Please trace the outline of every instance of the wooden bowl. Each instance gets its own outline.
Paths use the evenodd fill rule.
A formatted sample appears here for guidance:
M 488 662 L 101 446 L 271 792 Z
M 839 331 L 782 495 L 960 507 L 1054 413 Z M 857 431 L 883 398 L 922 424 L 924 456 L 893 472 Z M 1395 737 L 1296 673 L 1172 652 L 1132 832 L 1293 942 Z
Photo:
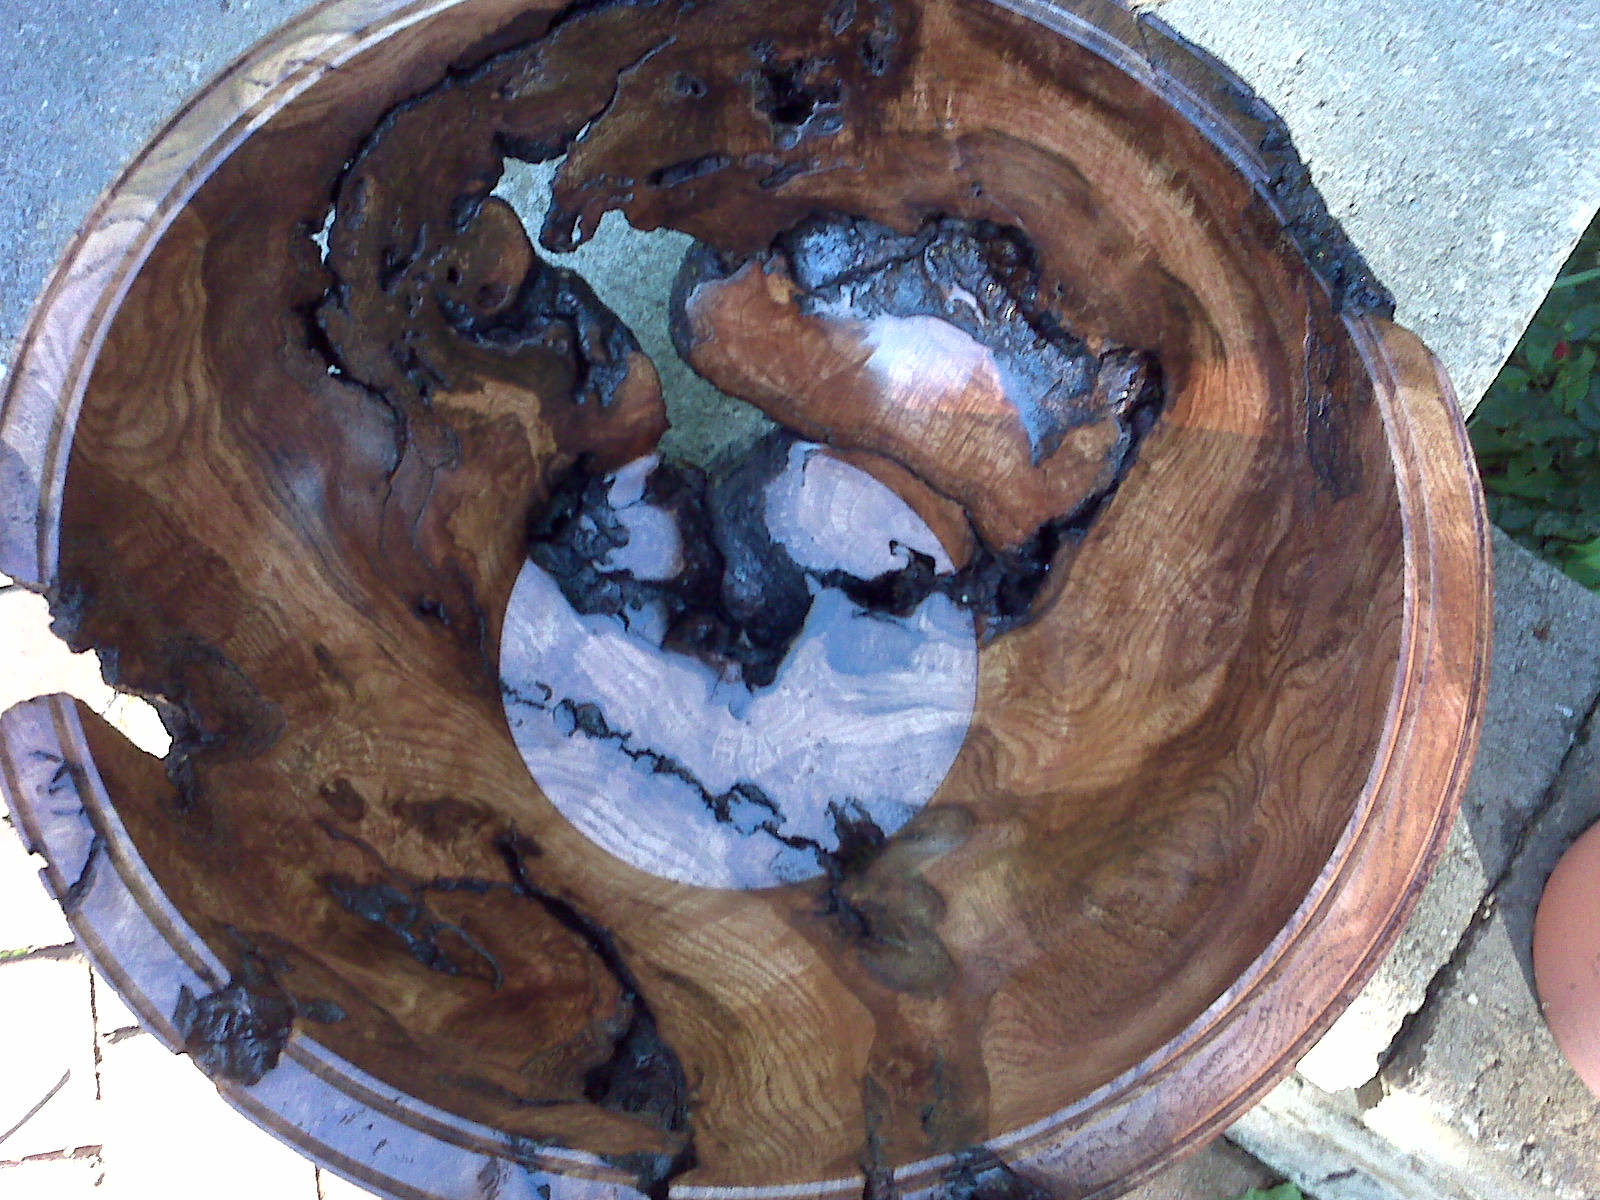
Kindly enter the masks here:
M 8 799 L 93 960 L 159 1037 L 192 1055 L 232 1104 L 337 1172 L 394 1197 L 585 1197 L 622 1188 L 687 1197 L 1114 1195 L 1215 1133 L 1292 1067 L 1391 946 L 1449 829 L 1477 737 L 1489 643 L 1490 564 L 1481 498 L 1450 385 L 1324 208 L 1277 117 L 1234 76 L 1158 23 L 1096 0 L 817 0 L 558 4 L 542 0 L 337 0 L 275 35 L 191 102 L 102 202 L 42 300 L 4 397 L 0 569 L 49 595 L 59 633 L 161 709 L 175 743 L 163 763 L 61 696 L 18 706 L 1 724 Z M 582 242 L 609 209 L 698 238 L 669 301 L 676 345 L 704 377 L 743 400 L 706 472 L 676 464 L 655 364 L 578 276 L 549 264 L 494 189 L 504 160 L 558 158 L 545 252 Z

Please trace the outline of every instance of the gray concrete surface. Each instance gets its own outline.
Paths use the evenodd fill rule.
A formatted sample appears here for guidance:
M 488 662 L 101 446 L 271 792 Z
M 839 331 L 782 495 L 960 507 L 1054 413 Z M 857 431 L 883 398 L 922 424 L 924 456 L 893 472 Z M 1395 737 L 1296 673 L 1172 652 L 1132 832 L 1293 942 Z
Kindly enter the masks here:
M 13 344 L 54 263 L 93 204 L 129 160 L 195 90 L 264 35 L 307 6 L 305 0 L 0 0 L 0 364 L 11 363 Z
M 208 1080 L 138 1027 L 134 1017 L 74 946 L 64 946 L 20 958 L 0 956 L 0 1193 L 7 1200 L 196 1200 L 221 1195 L 233 1200 L 358 1200 L 364 1193 L 334 1189 L 329 1176 L 223 1103 Z M 0 855 L 11 852 L 12 831 L 0 825 Z
M 1125 1196 L 1123 1200 L 1232 1200 L 1254 1189 L 1266 1189 L 1280 1182 L 1282 1177 L 1240 1148 L 1224 1140 L 1220 1140 Z
M 620 213 L 607 213 L 596 235 L 572 254 L 549 256 L 553 261 L 580 272 L 599 297 L 637 336 L 643 349 L 660 371 L 671 427 L 660 444 L 665 455 L 712 469 L 719 463 L 736 461 L 775 425 L 751 405 L 729 397 L 690 369 L 674 350 L 669 333 L 669 302 L 674 281 L 692 238 L 669 229 L 645 233 L 634 230 Z M 514 207 L 534 239 L 543 225 L 557 164 L 511 163 L 495 192 Z
M 1398 317 L 1441 355 L 1468 410 L 1475 405 L 1516 342 L 1600 202 L 1600 5 L 1593 0 L 1442 0 L 1401 4 L 1372 0 L 1172 0 L 1159 8 L 1159 16 L 1227 61 L 1283 115 L 1334 212 L 1398 298 Z
M 1295 1075 L 1265 1099 L 1228 1136 L 1246 1149 L 1270 1161 L 1314 1200 L 1554 1200 L 1545 1189 L 1528 1186 L 1493 1155 L 1448 1128 L 1430 1112 L 1404 1103 L 1412 1098 L 1400 1093 L 1368 1110 L 1353 1093 L 1329 1095 Z

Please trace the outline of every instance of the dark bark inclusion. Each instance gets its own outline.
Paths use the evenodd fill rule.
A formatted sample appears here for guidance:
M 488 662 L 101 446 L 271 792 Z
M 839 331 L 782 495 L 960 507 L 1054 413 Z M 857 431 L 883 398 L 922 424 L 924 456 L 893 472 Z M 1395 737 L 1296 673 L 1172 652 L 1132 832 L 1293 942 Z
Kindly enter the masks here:
M 622 1014 L 610 1057 L 588 1071 L 583 1080 L 584 1099 L 606 1110 L 636 1118 L 669 1134 L 688 1134 L 690 1087 L 680 1062 L 662 1037 L 651 1005 L 609 931 L 583 914 L 570 900 L 538 884 L 529 862 L 542 851 L 512 826 L 493 836 L 491 849 L 505 867 L 505 879 L 453 876 L 414 881 L 390 866 L 376 849 L 359 836 L 324 822 L 321 828 L 331 839 L 356 846 L 384 878 L 379 882 L 361 884 L 346 875 L 328 875 L 322 885 L 347 912 L 388 935 L 421 965 L 446 975 L 476 977 L 498 992 L 505 979 L 500 963 L 461 926 L 437 917 L 426 905 L 429 893 L 508 893 L 535 904 L 584 944 L 619 985 Z M 628 1165 L 645 1183 L 674 1169 L 680 1173 L 694 1166 L 693 1138 L 688 1136 L 679 1150 L 664 1156 L 635 1156 Z M 480 1088 L 523 1107 L 539 1107 L 552 1101 L 531 1100 L 484 1083 Z M 322 793 L 337 813 L 333 798 L 353 788 L 342 779 Z M 323 1020 L 313 1009 L 305 1009 L 308 1019 Z
M 226 986 L 198 998 L 185 986 L 181 988 L 172 1020 L 183 1039 L 184 1052 L 211 1078 L 249 1086 L 259 1083 L 279 1062 L 297 1018 L 323 1024 L 340 1023 L 348 1018 L 342 1007 L 329 1000 L 298 1001 L 277 981 L 277 965 L 250 945 L 231 929 L 235 939 L 246 942 L 241 965 Z
M 800 311 L 809 314 L 843 309 L 855 318 L 934 316 L 959 329 L 991 351 L 1008 384 L 1007 392 L 1026 430 L 1035 468 L 1055 453 L 1068 429 L 1095 418 L 1092 396 L 1102 363 L 1040 298 L 1037 254 L 1022 233 L 984 221 L 934 219 L 913 235 L 904 235 L 871 221 L 834 217 L 811 218 L 780 237 L 776 246 L 803 290 Z
M 971 610 L 990 639 L 1026 623 L 1061 549 L 1085 534 L 1131 469 L 1163 403 L 1158 363 L 1126 351 L 1093 356 L 1037 297 L 1032 250 L 1021 232 L 933 215 L 916 235 L 898 235 L 845 214 L 824 214 L 786 232 L 775 246 L 793 261 L 813 307 L 839 301 L 845 284 L 865 312 L 940 315 L 1018 365 L 1039 403 L 1024 416 L 1037 464 L 1074 420 L 1072 407 L 1107 369 L 1127 376 L 1110 486 L 1042 525 L 1022 548 L 1002 552 L 983 545 L 962 569 L 940 575 L 926 556 L 911 554 L 907 567 L 870 579 L 802 571 L 764 527 L 759 499 L 785 443 L 775 439 L 716 480 L 688 464 L 664 462 L 650 478 L 648 499 L 676 514 L 684 546 L 684 567 L 669 581 L 645 581 L 605 567 L 605 558 L 628 537 L 608 508 L 602 473 L 582 459 L 559 480 L 548 503 L 527 516 L 529 557 L 556 579 L 575 610 L 619 617 L 644 603 L 662 603 L 673 616 L 667 649 L 709 660 L 759 689 L 774 679 L 810 605 L 809 582 L 842 590 L 865 611 L 902 615 L 936 592 Z M 481 179 L 453 205 L 453 227 L 384 247 L 372 281 L 392 303 L 390 329 L 361 330 L 352 302 L 353 283 L 337 278 L 318 309 L 305 313 L 308 343 L 336 374 L 393 412 L 397 470 L 424 434 L 431 394 L 452 382 L 448 365 L 430 357 L 415 322 L 425 314 L 464 342 L 507 354 L 531 345 L 568 364 L 573 405 L 609 406 L 638 342 L 578 277 L 538 260 L 511 302 L 486 314 L 427 271 L 428 256 L 470 227 L 488 191 Z M 610 932 L 538 882 L 524 842 L 512 832 L 494 843 L 509 879 L 438 881 L 412 889 L 330 875 L 324 885 L 346 911 L 395 939 L 396 948 L 434 971 L 476 975 L 494 988 L 500 966 L 460 930 L 427 911 L 426 890 L 508 889 L 542 908 L 581 940 L 617 980 L 631 1013 L 610 1060 L 584 1080 L 590 1101 L 684 1136 L 678 1151 L 623 1163 L 652 1197 L 695 1164 L 690 1091 L 683 1065 L 661 1034 L 643 990 Z M 751 171 L 761 193 L 819 168 L 806 149 L 841 132 L 849 118 L 856 63 L 869 79 L 893 76 L 903 36 L 896 10 L 883 0 L 838 0 L 825 17 L 834 38 L 851 38 L 852 58 L 790 54 L 769 40 L 753 44 L 746 94 L 771 125 L 771 154 L 708 153 L 657 168 L 642 182 L 662 190 L 737 171 Z M 942 900 L 910 867 L 888 888 L 873 885 L 894 840 L 845 801 L 833 810 L 838 847 L 807 846 L 824 870 L 816 908 L 883 987 L 914 996 L 939 996 L 953 967 L 936 931 Z M 205 762 L 263 752 L 282 732 L 282 714 L 210 646 L 182 646 L 133 683 L 159 699 L 175 741 L 168 768 L 185 804 L 197 802 Z M 195 1062 L 212 1075 L 250 1085 L 276 1065 L 297 1017 L 326 1023 L 346 1018 L 331 1002 L 296 1004 L 260 957 L 248 952 L 229 985 L 201 998 L 184 989 L 173 1017 Z M 1262 124 L 1261 148 L 1276 170 L 1269 191 L 1290 216 L 1290 232 L 1342 303 L 1351 310 L 1387 312 L 1390 302 L 1316 195 L 1280 121 L 1244 89 L 1240 109 Z M 629 742 L 597 709 L 565 701 L 573 735 L 617 741 L 627 753 L 697 789 L 717 817 L 774 838 L 775 801 L 751 785 L 714 793 L 672 759 Z M 1042 1193 L 980 1147 L 959 1152 L 944 1184 L 954 1198 L 1029 1200 Z M 529 55 L 564 27 L 619 7 L 657 8 L 630 0 L 593 0 L 570 6 L 532 43 L 501 53 L 496 62 Z M 869 1105 L 863 1167 L 873 1196 L 896 1191 Z M 59 631 L 72 643 L 87 600 L 64 578 L 50 597 Z M 501 139 L 501 147 L 534 161 L 560 157 L 579 134 L 581 122 L 547 146 Z M 926 289 L 943 270 L 978 301 L 965 317 Z M 335 239 L 360 225 L 365 198 L 358 187 L 336 197 Z M 344 820 L 361 820 L 362 800 L 343 780 L 326 785 L 327 801 Z M 543 242 L 570 249 L 579 215 L 554 208 Z M 679 73 L 675 89 L 689 104 L 714 99 L 714 88 L 696 75 Z M 449 627 L 453 608 L 431 594 L 416 599 L 418 615 Z M 97 841 L 68 900 L 88 890 L 100 848 Z M 363 362 L 346 350 L 375 334 L 381 353 Z M 960 838 L 963 813 L 945 809 L 946 835 Z M 449 470 L 449 439 L 429 454 Z M 100 647 L 114 675 L 116 649 Z

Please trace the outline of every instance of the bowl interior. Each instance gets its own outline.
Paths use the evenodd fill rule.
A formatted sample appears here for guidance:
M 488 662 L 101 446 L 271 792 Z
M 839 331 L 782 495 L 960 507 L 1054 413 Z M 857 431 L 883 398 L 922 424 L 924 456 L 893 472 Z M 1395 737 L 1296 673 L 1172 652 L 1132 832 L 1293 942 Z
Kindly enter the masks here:
M 177 212 L 124 299 L 92 375 L 70 453 L 56 607 L 59 625 L 164 711 L 175 747 L 162 764 L 91 720 L 93 755 L 149 871 L 250 993 L 366 1072 L 442 1109 L 530 1139 L 709 1187 L 795 1184 L 883 1171 L 1024 1131 L 1160 1054 L 1267 952 L 1328 866 L 1376 762 L 1395 691 L 1403 597 L 1401 509 L 1374 386 L 1329 292 L 1240 170 L 1172 104 L 1085 46 L 980 0 L 792 3 L 465 4 L 400 32 L 328 75 L 250 135 Z M 629 502 L 674 519 L 679 568 L 701 542 L 755 565 L 683 610 L 702 633 L 638 633 L 606 606 L 582 543 Z M 583 285 L 552 269 L 611 212 L 696 239 L 675 290 L 634 335 Z M 537 207 L 502 200 L 505 158 L 560 163 Z M 1065 401 L 1013 377 L 1039 359 L 1085 363 L 1089 382 Z M 867 566 L 783 576 L 817 528 Z M 944 308 L 872 289 L 909 261 Z M 779 620 L 796 587 L 816 623 L 828 602 L 849 638 Z M 770 538 L 717 535 L 752 495 Z M 804 528 L 772 556 L 779 485 Z M 921 547 L 941 582 L 915 584 L 894 541 Z M 649 347 L 669 337 L 727 401 Z M 808 647 L 833 665 L 782 691 Z M 671 755 L 639 732 L 654 720 L 676 731 Z M 651 252 L 621 237 L 610 270 Z M 868 594 L 881 568 L 901 591 Z

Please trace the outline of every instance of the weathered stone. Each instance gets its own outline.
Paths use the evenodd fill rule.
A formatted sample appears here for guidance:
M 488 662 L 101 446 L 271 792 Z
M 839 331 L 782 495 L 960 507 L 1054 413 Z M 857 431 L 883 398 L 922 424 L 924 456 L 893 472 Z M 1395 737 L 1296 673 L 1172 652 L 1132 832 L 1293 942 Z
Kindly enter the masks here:
M 144 1036 L 137 1017 L 99 971 L 92 971 L 93 1004 L 96 1038 L 103 1052 L 107 1044 L 116 1044 L 132 1036 Z
M 1447 1149 L 1430 1124 L 1399 1120 L 1395 1111 L 1383 1112 L 1386 1125 L 1374 1121 L 1389 1101 L 1366 1113 L 1351 1091 L 1332 1096 L 1294 1075 L 1230 1130 L 1228 1137 L 1289 1177 L 1313 1200 L 1549 1200 L 1541 1191 L 1527 1186 L 1488 1155 L 1452 1139 Z
M 374 1194 L 324 1169 L 319 1169 L 317 1174 L 318 1200 L 371 1200 Z
M 1280 1180 L 1281 1176 L 1240 1148 L 1222 1138 L 1126 1195 L 1125 1200 L 1231 1200 L 1254 1188 L 1267 1188 Z
M 1558 862 L 1575 840 L 1600 818 L 1600 707 L 1586 724 L 1555 785 L 1548 805 L 1528 827 L 1511 871 L 1494 893 L 1494 918 L 1504 923 L 1521 981 L 1532 986 L 1532 926 L 1546 882 Z
M 0 145 L 7 147 L 0 164 L 0 366 L 11 361 L 10 349 L 51 267 L 95 201 L 145 141 L 157 131 L 192 92 L 261 37 L 309 5 L 303 0 L 119 0 L 116 6 L 48 0 L 42 3 L 6 4 L 0 31 Z
M 8 1166 L 0 1165 L 0 1193 L 8 1200 L 98 1200 L 101 1195 L 98 1189 L 104 1177 L 104 1168 L 97 1149 L 85 1148 L 84 1152 L 74 1155 L 31 1160 Z
M 1540 808 L 1600 689 L 1600 597 L 1494 531 L 1496 580 L 1495 648 L 1482 744 L 1461 813 L 1487 878 L 1495 881 L 1505 872 L 1525 822 Z

